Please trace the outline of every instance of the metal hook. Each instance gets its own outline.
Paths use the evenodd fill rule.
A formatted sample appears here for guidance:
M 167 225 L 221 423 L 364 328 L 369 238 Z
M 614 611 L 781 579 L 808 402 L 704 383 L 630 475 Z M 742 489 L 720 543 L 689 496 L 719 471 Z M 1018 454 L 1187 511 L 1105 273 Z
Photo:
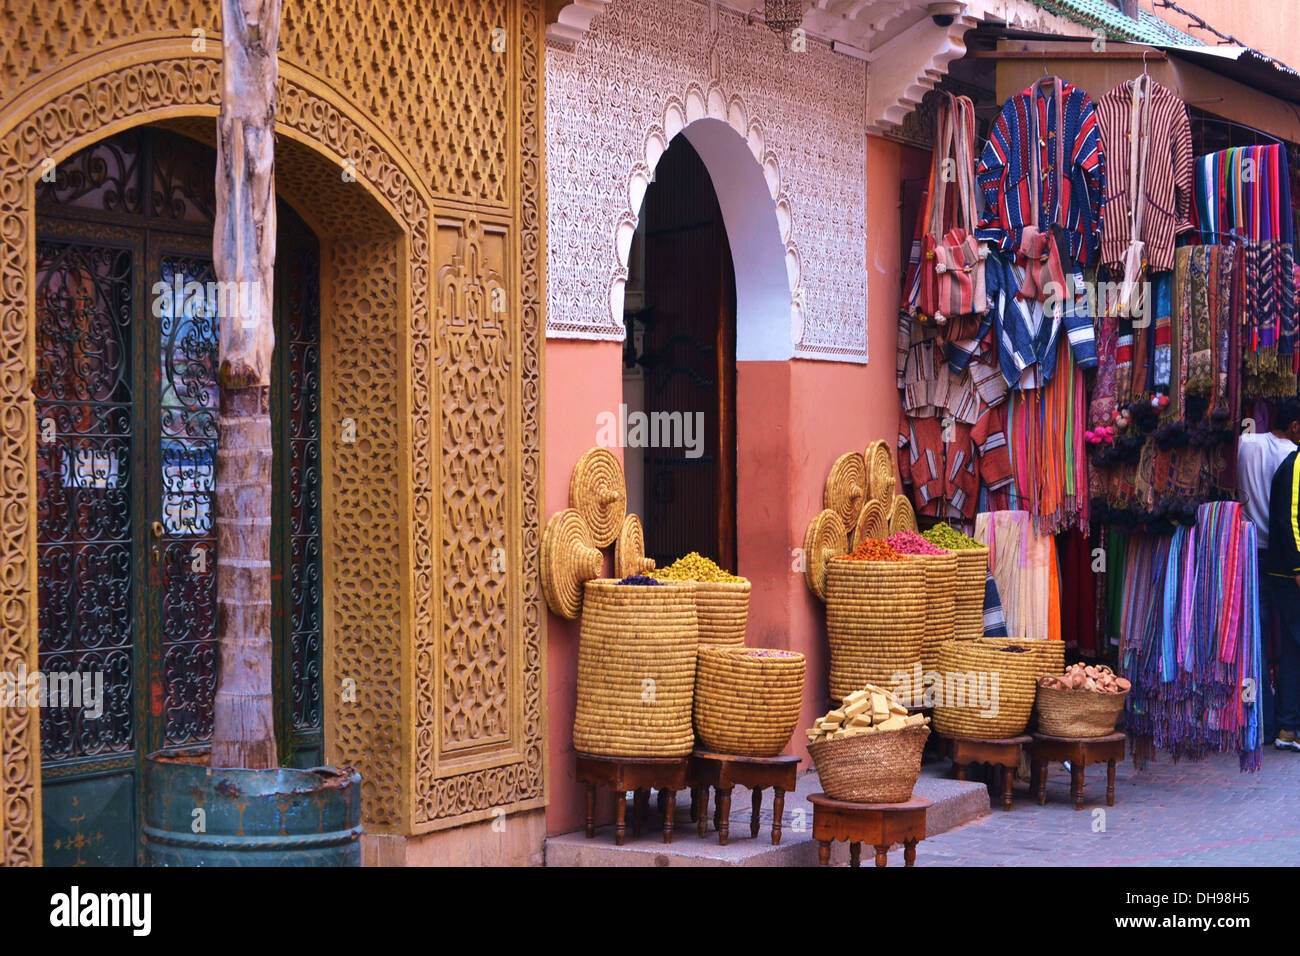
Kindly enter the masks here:
M 1144 49 L 1142 54 L 1143 66 L 1143 71 L 1144 75 L 1149 75 L 1148 71 L 1147 60 L 1149 49 Z

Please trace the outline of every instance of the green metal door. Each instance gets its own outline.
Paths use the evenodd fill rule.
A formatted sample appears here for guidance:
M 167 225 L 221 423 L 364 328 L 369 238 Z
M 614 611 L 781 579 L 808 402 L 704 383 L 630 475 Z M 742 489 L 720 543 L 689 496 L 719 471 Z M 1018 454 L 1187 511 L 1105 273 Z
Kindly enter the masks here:
M 132 865 L 140 858 L 141 758 L 152 750 L 201 744 L 210 739 L 217 666 L 215 582 L 218 557 L 212 508 L 217 426 L 216 358 L 221 297 L 210 260 L 215 159 L 211 150 L 178 134 L 143 127 L 100 142 L 62 164 L 38 190 L 37 271 L 37 341 L 39 664 L 52 693 L 40 697 L 45 862 L 49 865 Z M 317 251 L 307 229 L 285 208 L 284 288 L 277 288 L 276 453 L 273 559 L 280 749 L 292 762 L 317 761 L 320 750 L 320 631 Z

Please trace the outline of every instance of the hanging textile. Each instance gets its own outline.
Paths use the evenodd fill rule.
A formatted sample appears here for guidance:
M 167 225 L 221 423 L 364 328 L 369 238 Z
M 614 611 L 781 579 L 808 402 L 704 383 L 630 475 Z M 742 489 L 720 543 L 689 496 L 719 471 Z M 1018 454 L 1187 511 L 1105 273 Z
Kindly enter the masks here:
M 1084 266 L 1091 264 L 1099 253 L 1103 195 L 1106 184 L 1105 160 L 1093 102 L 1084 90 L 1051 76 L 1008 99 L 993 125 L 977 171 L 977 180 L 987 208 L 975 235 L 1009 254 L 1021 248 L 1027 225 L 1044 234 L 1057 222 L 1064 226 L 1072 259 Z M 1041 173 L 1030 182 L 1033 168 Z M 1057 153 L 1065 158 L 1058 165 Z
M 974 518 L 982 484 L 991 494 L 1004 496 L 1012 480 L 1005 428 L 1005 405 L 993 407 L 984 406 L 974 426 L 954 418 L 920 417 L 904 413 L 900 420 L 897 461 L 900 479 L 909 492 L 918 515 L 969 521 Z
M 1171 536 L 1130 536 L 1122 576 L 1122 619 L 1121 667 L 1132 686 L 1127 702 L 1128 730 L 1135 737 L 1134 760 L 1144 759 L 1155 749 L 1167 750 L 1176 758 L 1198 759 L 1212 752 L 1238 751 L 1242 771 L 1259 769 L 1262 746 L 1262 708 L 1255 692 L 1260 686 L 1261 667 L 1255 530 L 1237 502 L 1215 502 L 1200 506 L 1195 526 L 1177 528 Z
M 1094 561 L 1092 551 L 1095 541 L 1076 528 L 1058 536 L 1056 541 L 1061 565 L 1060 573 L 1062 585 L 1061 618 L 1061 636 L 1067 647 L 1094 659 L 1101 651 L 1098 642 L 1098 623 L 1097 576 L 1093 569 Z
M 1278 397 L 1295 393 L 1300 362 L 1300 304 L 1297 299 L 1294 222 L 1291 210 L 1290 174 L 1285 150 L 1281 145 L 1232 148 L 1196 159 L 1194 217 L 1204 243 L 1214 245 L 1230 239 L 1245 241 L 1244 314 L 1246 330 L 1242 345 L 1245 356 L 1245 392 L 1252 396 Z
M 1025 511 L 995 511 L 979 513 L 976 517 L 974 537 L 989 548 L 990 569 L 1000 595 L 1008 636 L 1019 639 L 1060 639 L 1060 586 L 1054 537 L 1034 534 L 1031 516 Z
M 1173 269 L 1176 236 L 1190 230 L 1194 164 L 1192 140 L 1186 105 L 1174 93 L 1148 76 L 1122 83 L 1097 100 L 1096 113 L 1106 164 L 1107 189 L 1102 219 L 1100 262 L 1121 269 L 1139 203 L 1132 189 L 1132 134 L 1137 130 L 1137 142 L 1145 157 L 1141 196 L 1144 201 L 1139 234 L 1147 262 L 1153 273 Z M 1140 110 L 1133 109 L 1134 92 L 1139 93 Z

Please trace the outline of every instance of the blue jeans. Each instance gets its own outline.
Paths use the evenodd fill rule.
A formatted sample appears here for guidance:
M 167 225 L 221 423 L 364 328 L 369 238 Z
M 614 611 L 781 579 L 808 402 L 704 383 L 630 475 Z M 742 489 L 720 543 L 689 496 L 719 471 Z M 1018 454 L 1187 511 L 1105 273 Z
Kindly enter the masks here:
M 1261 574 L 1261 579 L 1269 593 L 1269 601 L 1279 620 L 1281 650 L 1276 691 L 1276 727 L 1296 733 L 1300 731 L 1300 585 L 1293 579 Z

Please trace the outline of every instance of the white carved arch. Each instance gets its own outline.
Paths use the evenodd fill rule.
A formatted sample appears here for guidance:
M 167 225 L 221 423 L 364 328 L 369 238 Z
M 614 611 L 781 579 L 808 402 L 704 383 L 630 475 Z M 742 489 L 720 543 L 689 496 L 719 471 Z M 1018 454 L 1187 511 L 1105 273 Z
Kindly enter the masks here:
M 614 227 L 615 269 L 610 291 L 610 318 L 615 327 L 622 325 L 629 255 L 643 200 L 659 160 L 676 134 L 685 135 L 708 169 L 721 207 L 735 269 L 737 301 L 736 359 L 742 361 L 790 359 L 802 336 L 805 317 L 801 258 L 793 233 L 795 215 L 793 202 L 786 190 L 778 158 L 766 142 L 763 126 L 739 95 L 727 96 L 716 83 L 705 87 L 693 82 L 682 96 L 669 96 L 658 119 L 645 131 L 643 159 L 630 169 L 625 206 Z

